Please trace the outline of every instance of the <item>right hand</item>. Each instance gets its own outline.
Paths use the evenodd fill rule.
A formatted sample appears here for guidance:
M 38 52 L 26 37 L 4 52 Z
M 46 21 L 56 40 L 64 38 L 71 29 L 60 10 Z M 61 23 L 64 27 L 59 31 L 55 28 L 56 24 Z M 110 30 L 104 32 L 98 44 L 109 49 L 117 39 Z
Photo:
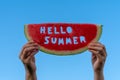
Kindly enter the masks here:
M 99 72 L 103 71 L 104 65 L 106 60 L 107 54 L 106 50 L 104 45 L 98 42 L 93 42 L 89 44 L 88 47 L 88 49 L 91 53 L 92 51 L 92 64 L 95 72 Z
M 26 71 L 27 72 L 32 74 L 32 73 L 36 72 L 35 58 L 34 56 L 38 51 L 38 44 L 33 42 L 34 41 L 31 41 L 29 42 L 23 46 L 23 47 L 21 51 L 20 56 L 19 56 L 25 67 Z

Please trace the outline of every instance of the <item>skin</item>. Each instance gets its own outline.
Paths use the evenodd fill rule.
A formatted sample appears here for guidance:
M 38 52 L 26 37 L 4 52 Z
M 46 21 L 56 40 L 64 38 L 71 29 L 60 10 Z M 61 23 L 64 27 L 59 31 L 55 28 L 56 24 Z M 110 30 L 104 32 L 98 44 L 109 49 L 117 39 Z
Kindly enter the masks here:
M 23 46 L 22 50 L 19 57 L 20 57 L 21 60 L 24 65 L 26 73 L 26 80 L 37 80 L 36 72 L 35 57 L 34 58 L 35 54 L 38 52 L 38 45 L 32 41 L 29 42 Z M 91 53 L 92 55 L 91 60 L 92 58 L 92 63 L 94 74 L 94 80 L 104 80 L 103 70 L 107 54 L 106 55 L 106 50 L 104 45 L 98 42 L 93 42 L 88 45 L 88 49 Z
M 104 45 L 98 42 L 93 42 L 88 45 L 88 49 L 92 54 L 92 64 L 94 72 L 94 80 L 104 80 L 104 76 L 103 72 L 104 66 L 106 59 L 107 55 L 106 50 Z
M 22 50 L 19 57 L 20 57 L 21 60 L 24 65 L 26 73 L 26 80 L 37 80 L 36 74 L 36 70 L 35 59 L 34 55 L 38 52 L 38 45 L 35 43 L 31 41 L 32 42 L 29 42 L 23 46 Z

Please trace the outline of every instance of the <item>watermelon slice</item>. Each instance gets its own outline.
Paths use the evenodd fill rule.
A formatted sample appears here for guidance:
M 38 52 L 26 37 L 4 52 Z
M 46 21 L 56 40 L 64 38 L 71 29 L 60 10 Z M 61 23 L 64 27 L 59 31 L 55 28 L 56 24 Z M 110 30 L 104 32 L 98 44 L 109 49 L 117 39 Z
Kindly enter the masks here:
M 51 54 L 60 55 L 69 55 L 74 54 L 81 53 L 86 50 L 87 50 L 87 46 L 90 42 L 94 41 L 98 41 L 101 35 L 102 31 L 102 25 L 92 24 L 79 24 L 63 23 L 45 23 L 41 24 L 29 24 L 25 25 L 24 29 L 25 35 L 28 40 L 32 40 L 37 43 L 39 44 L 39 49 L 44 52 Z

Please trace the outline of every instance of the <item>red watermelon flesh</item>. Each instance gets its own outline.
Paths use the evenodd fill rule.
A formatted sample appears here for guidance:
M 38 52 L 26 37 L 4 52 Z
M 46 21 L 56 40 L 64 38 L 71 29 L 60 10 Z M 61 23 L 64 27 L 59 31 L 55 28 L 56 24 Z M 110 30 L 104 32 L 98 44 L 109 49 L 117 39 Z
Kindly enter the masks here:
M 39 46 L 40 50 L 45 52 L 48 53 L 59 55 L 64 55 L 75 54 L 80 53 L 86 50 L 87 50 L 87 46 L 90 42 L 94 41 L 98 41 L 99 37 L 100 38 L 102 30 L 102 25 L 90 24 L 78 24 L 62 23 L 46 23 L 42 24 L 29 24 L 25 25 L 25 33 L 26 37 L 28 40 L 32 40 L 37 43 L 39 44 Z

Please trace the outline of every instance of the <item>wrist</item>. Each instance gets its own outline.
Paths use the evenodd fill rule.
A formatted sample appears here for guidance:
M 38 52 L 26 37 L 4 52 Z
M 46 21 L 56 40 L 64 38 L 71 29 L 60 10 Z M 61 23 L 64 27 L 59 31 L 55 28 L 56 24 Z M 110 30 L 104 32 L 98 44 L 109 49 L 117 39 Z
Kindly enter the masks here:
M 36 70 L 33 71 L 33 70 L 26 69 L 26 74 L 27 74 L 31 75 L 36 74 Z
M 37 80 L 36 72 L 31 74 L 32 73 L 26 72 L 26 80 Z
M 94 72 L 95 73 L 99 74 L 103 73 L 103 69 L 95 69 Z
M 97 76 L 103 75 L 103 70 L 96 70 L 95 72 L 94 70 L 94 75 L 99 75 Z
M 26 72 L 27 77 L 28 76 L 32 76 L 36 75 L 36 72 L 29 73 L 31 72 L 27 71 Z
M 25 65 L 25 69 L 26 73 L 32 74 L 36 73 L 36 67 L 32 67 L 28 65 Z
M 104 80 L 104 76 L 103 71 L 94 71 L 94 80 Z

